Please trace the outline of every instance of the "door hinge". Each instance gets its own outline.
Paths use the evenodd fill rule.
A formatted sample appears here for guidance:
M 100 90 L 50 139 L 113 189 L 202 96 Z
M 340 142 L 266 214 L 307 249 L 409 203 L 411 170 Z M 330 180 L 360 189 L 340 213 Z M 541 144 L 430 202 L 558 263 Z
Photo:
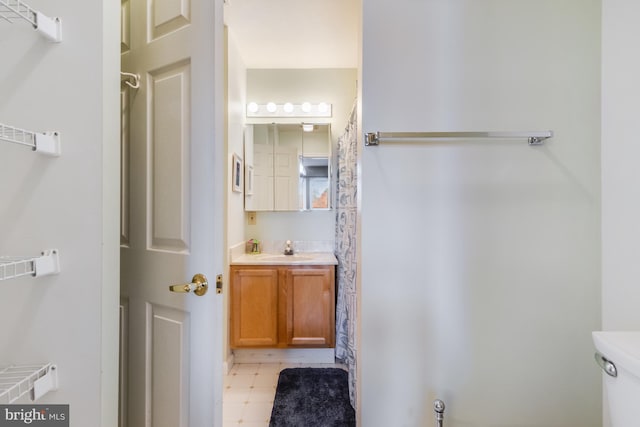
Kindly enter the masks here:
M 223 288 L 223 276 L 224 275 L 220 274 L 216 276 L 216 294 L 222 294 Z

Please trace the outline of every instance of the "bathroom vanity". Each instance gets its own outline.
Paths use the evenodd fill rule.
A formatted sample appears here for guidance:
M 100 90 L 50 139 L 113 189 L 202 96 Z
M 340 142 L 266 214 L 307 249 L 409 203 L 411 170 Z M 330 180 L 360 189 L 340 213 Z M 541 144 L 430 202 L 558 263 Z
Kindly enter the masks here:
M 230 269 L 231 285 L 231 305 L 230 344 L 232 348 L 332 348 L 335 344 L 335 267 L 337 261 L 334 255 L 329 253 L 310 253 L 290 256 L 262 254 L 256 255 L 249 254 L 243 255 L 232 261 Z

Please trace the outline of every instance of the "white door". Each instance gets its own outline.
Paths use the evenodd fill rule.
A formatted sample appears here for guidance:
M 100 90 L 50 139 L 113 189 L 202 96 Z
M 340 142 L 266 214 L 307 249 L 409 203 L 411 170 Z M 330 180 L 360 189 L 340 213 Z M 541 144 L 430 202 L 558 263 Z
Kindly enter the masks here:
M 260 210 L 273 210 L 274 206 L 274 190 L 273 145 L 255 144 L 253 152 L 254 160 L 254 191 L 252 196 L 252 202 L 251 209 Z
M 123 71 L 141 74 L 140 89 L 127 88 L 129 115 L 123 122 L 128 149 L 128 178 L 128 202 L 129 212 L 123 212 L 122 286 L 123 378 L 128 386 L 123 388 L 122 425 L 130 427 L 201 427 L 222 425 L 222 296 L 216 294 L 216 276 L 223 272 L 223 178 L 224 169 L 222 116 L 222 0 L 126 0 L 123 4 Z M 202 274 L 208 279 L 209 291 L 201 297 L 192 292 L 170 292 L 170 285 L 190 283 L 195 274 Z
M 299 179 L 299 165 L 298 163 L 299 153 L 296 147 L 285 147 L 279 146 L 274 154 L 275 186 L 274 195 L 275 210 L 299 210 L 300 208 L 298 189 Z

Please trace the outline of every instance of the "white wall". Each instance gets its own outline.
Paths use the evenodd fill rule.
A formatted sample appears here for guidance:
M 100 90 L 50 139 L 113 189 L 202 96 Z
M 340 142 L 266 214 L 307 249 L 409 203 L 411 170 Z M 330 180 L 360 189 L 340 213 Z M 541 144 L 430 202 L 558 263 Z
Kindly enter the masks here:
M 640 230 L 637 226 L 640 215 L 640 190 L 637 184 L 640 180 L 640 175 L 636 163 L 640 155 L 640 146 L 636 143 L 639 129 L 637 118 L 638 111 L 640 60 L 636 55 L 630 55 L 640 34 L 637 22 L 640 12 L 640 6 L 637 2 L 622 0 L 602 0 L 602 7 L 602 305 L 602 329 L 607 330 L 640 330 L 640 287 L 636 284 L 640 271 L 638 260 L 638 243 L 640 239 Z M 608 407 L 605 394 L 604 399 L 604 425 L 609 426 Z
M 46 158 L 21 147 L 0 142 L 0 255 L 37 255 L 42 249 L 59 248 L 62 268 L 60 275 L 38 278 L 26 277 L 0 282 L 0 365 L 54 361 L 59 367 L 59 390 L 44 397 L 39 403 L 70 404 L 71 427 L 117 425 L 117 372 L 119 265 L 119 7 L 117 3 L 33 0 L 28 4 L 50 16 L 60 17 L 63 22 L 63 43 L 53 44 L 46 41 L 27 24 L 0 22 L 0 51 L 3 57 L 0 72 L 0 122 L 36 131 L 57 130 L 62 134 L 62 157 Z
M 227 151 L 228 155 L 227 170 L 227 185 L 228 191 L 227 196 L 228 212 L 226 232 L 229 245 L 233 245 L 243 241 L 245 234 L 244 203 L 244 193 L 233 193 L 231 186 L 232 154 L 235 153 L 242 157 L 244 156 L 244 136 L 246 93 L 246 69 L 237 48 L 232 32 L 227 32 L 226 70 L 227 88 Z
M 640 35 L 637 19 L 640 15 L 640 2 L 617 0 L 603 0 L 602 51 L 602 226 L 603 328 L 607 330 L 640 330 L 640 287 L 637 280 L 640 275 L 639 249 L 640 229 L 637 222 L 640 217 L 640 170 L 637 164 L 640 154 L 638 139 L 640 129 L 638 100 L 640 96 L 640 58 L 630 53 Z
M 225 174 L 227 181 L 225 230 L 227 248 L 245 240 L 245 232 L 244 193 L 234 193 L 231 188 L 232 183 L 231 176 L 232 154 L 235 153 L 242 157 L 243 153 L 246 95 L 246 69 L 237 48 L 232 32 L 226 31 L 226 86 L 227 90 L 226 115 L 226 137 L 227 169 Z M 228 343 L 228 316 L 224 315 L 225 347 L 224 353 L 226 361 L 229 354 Z M 228 268 L 228 252 L 225 256 L 225 268 L 227 272 L 226 276 L 229 277 Z M 229 298 L 226 299 L 225 309 L 229 310 Z M 224 290 L 224 295 L 230 295 L 228 288 Z M 228 287 L 229 279 L 224 283 Z
M 331 123 L 332 151 L 334 155 L 332 170 L 335 178 L 335 157 L 337 140 L 343 133 L 356 97 L 356 86 L 357 70 L 353 69 L 248 69 L 247 74 L 247 101 L 261 103 L 272 101 L 278 103 L 291 102 L 295 103 L 310 102 L 327 102 L 333 104 L 333 114 L 331 119 L 313 119 L 314 123 Z M 256 238 L 260 240 L 333 240 L 335 233 L 335 211 L 292 212 L 258 212 L 256 225 L 247 225 L 245 238 Z M 301 118 L 291 119 L 282 118 L 281 123 L 301 122 Z M 253 123 L 270 123 L 273 119 L 252 119 Z
M 364 427 L 434 425 L 432 401 L 440 397 L 447 405 L 445 424 L 458 427 L 525 426 L 599 426 L 601 421 L 600 371 L 594 364 L 590 331 L 600 328 L 600 227 L 599 120 L 600 2 L 595 0 L 547 0 L 515 2 L 511 0 L 397 1 L 374 0 L 363 2 L 362 131 L 525 130 L 553 130 L 556 136 L 541 147 L 528 147 L 526 141 L 467 141 L 388 145 L 361 148 L 361 343 L 360 348 L 361 420 Z

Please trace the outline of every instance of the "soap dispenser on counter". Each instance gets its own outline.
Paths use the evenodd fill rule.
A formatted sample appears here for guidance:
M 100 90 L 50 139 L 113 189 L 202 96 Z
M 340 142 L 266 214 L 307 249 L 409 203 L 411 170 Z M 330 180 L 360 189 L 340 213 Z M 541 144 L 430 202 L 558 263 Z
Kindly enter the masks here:
M 287 240 L 285 244 L 284 255 L 293 255 L 294 253 L 291 240 Z
M 250 240 L 246 242 L 246 253 L 256 254 L 260 254 L 262 251 L 262 245 L 259 240 L 255 239 L 250 239 Z

